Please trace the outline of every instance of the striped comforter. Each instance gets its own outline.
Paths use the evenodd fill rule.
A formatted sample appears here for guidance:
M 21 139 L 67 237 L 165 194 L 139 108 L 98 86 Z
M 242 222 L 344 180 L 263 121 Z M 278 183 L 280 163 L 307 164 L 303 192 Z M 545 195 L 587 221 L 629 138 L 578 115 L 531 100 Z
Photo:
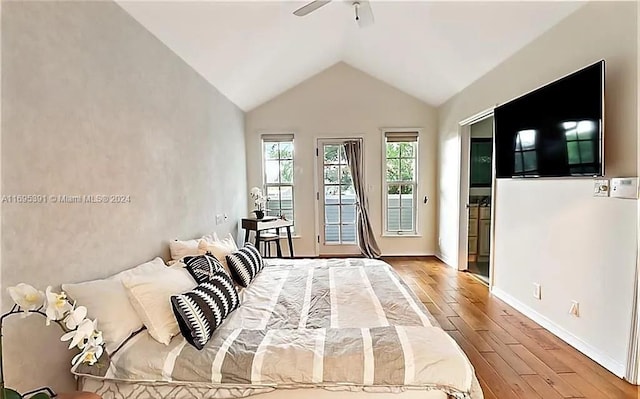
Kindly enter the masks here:
M 245 396 L 279 388 L 319 387 L 327 389 L 365 390 L 395 392 L 408 389 L 440 390 L 456 398 L 482 398 L 471 364 L 455 342 L 445 333 L 412 292 L 389 266 L 382 261 L 363 259 L 297 260 L 268 260 L 265 268 L 241 295 L 242 304 L 220 327 L 202 351 L 191 347 L 179 334 L 167 347 L 155 341 L 144 331 L 138 334 L 113 355 L 107 368 L 88 368 L 82 371 L 102 370 L 97 377 L 113 380 L 202 384 L 221 388 L 221 396 Z M 76 375 L 88 375 L 76 369 Z

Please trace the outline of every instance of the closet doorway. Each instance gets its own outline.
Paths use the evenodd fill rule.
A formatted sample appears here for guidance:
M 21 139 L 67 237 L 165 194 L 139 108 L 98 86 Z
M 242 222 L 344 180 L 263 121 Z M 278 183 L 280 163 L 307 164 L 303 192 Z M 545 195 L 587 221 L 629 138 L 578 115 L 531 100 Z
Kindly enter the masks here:
M 461 155 L 460 226 L 460 234 L 459 269 L 472 273 L 479 279 L 490 286 L 491 280 L 491 257 L 493 233 L 494 178 L 493 155 L 493 135 L 494 127 L 492 111 L 469 121 L 465 124 L 461 124 L 462 151 Z

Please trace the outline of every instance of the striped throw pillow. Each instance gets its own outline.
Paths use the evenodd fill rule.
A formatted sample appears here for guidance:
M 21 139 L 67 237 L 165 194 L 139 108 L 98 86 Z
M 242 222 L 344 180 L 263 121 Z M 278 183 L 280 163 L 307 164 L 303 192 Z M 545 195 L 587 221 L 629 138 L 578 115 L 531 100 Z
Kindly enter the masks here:
M 183 259 L 183 262 L 186 266 L 186 268 L 196 281 L 199 284 L 210 281 L 217 272 L 225 271 L 223 266 L 214 256 L 209 253 L 204 255 L 192 256 L 188 256 Z
M 215 329 L 219 327 L 227 316 L 239 306 L 240 301 L 236 290 L 230 277 L 224 271 L 215 273 L 209 281 L 201 284 L 189 292 L 171 297 L 172 307 L 181 332 L 185 339 L 198 350 L 202 349 L 210 339 Z
M 256 276 L 264 267 L 264 263 L 260 253 L 255 246 L 250 243 L 246 243 L 244 247 L 226 256 L 227 263 L 234 279 L 240 286 L 247 287 Z

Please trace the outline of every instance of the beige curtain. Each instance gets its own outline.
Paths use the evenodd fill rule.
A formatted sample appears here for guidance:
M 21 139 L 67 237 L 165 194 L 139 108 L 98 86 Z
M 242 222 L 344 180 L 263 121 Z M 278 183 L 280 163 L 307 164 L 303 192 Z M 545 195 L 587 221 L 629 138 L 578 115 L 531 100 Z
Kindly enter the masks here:
M 344 149 L 352 177 L 356 195 L 356 218 L 358 241 L 358 245 L 363 255 L 369 258 L 380 258 L 381 252 L 375 239 L 375 235 L 371 226 L 368 210 L 368 199 L 367 199 L 362 166 L 363 164 L 362 148 L 361 141 L 347 141 L 344 145 Z

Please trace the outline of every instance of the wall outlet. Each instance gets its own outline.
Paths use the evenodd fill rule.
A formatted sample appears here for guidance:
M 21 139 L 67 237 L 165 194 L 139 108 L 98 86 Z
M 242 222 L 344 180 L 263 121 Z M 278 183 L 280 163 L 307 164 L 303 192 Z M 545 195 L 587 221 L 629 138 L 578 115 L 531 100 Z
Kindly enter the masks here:
M 576 317 L 579 317 L 580 315 L 579 306 L 579 302 L 575 301 L 572 301 L 571 308 L 570 306 L 569 313 L 572 315 Z
M 220 224 L 224 223 L 224 215 L 220 214 L 217 214 L 216 217 L 216 225 L 220 225 Z
M 535 299 L 541 300 L 541 285 L 537 283 L 534 283 L 533 286 L 534 286 L 533 295 Z
M 608 179 L 595 179 L 594 182 L 594 191 L 593 195 L 596 197 L 608 197 L 609 195 L 609 187 L 610 187 Z

